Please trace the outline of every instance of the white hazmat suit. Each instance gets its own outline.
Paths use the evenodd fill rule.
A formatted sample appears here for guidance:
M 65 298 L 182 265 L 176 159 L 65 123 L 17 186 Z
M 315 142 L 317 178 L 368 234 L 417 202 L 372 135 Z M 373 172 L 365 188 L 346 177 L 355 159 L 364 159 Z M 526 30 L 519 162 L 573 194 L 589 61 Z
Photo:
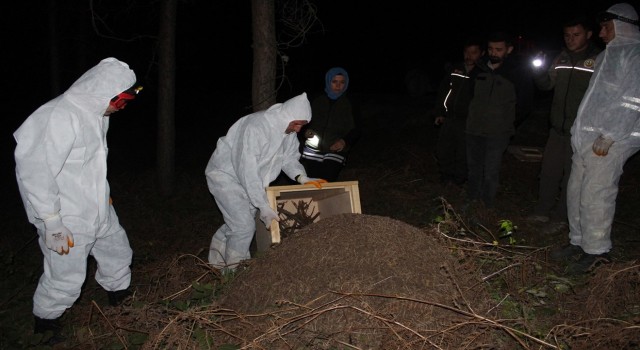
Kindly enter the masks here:
M 273 211 L 269 205 L 265 189 L 277 178 L 281 171 L 292 179 L 299 175 L 306 178 L 306 172 L 300 162 L 299 142 L 296 132 L 284 133 L 290 122 L 296 120 L 311 121 L 311 108 L 305 92 L 282 103 L 275 104 L 266 110 L 253 113 L 243 117 L 233 124 L 225 136 L 218 139 L 216 148 L 209 161 L 205 171 L 208 187 L 222 214 L 225 222 L 212 237 L 208 259 L 210 264 L 218 268 L 227 268 L 233 270 L 239 262 L 250 258 L 249 248 L 255 232 L 255 216 L 258 209 L 262 214 Z
M 56 319 L 77 300 L 80 294 L 82 285 L 86 277 L 87 257 L 92 254 L 98 263 L 95 279 L 106 291 L 119 291 L 129 287 L 131 276 L 130 268 L 132 253 L 128 239 L 110 202 L 110 190 L 107 178 L 107 156 L 108 150 L 106 137 L 110 119 L 104 115 L 112 98 L 132 86 L 137 78 L 127 64 L 114 58 L 106 58 L 82 75 L 66 92 L 43 105 L 30 115 L 14 134 L 17 145 L 15 150 L 16 172 L 18 185 L 28 219 L 37 228 L 41 250 L 44 256 L 44 272 L 40 279 L 34 295 L 33 314 L 42 319 Z M 67 254 L 60 254 L 48 248 L 45 242 L 45 231 L 50 226 L 72 232 L 74 244 Z
M 609 252 L 612 246 L 610 235 L 618 190 L 618 184 L 625 162 L 640 149 L 640 33 L 638 26 L 613 18 L 615 36 L 596 59 L 596 67 L 578 111 L 576 120 L 571 130 L 573 152 L 571 175 L 568 184 L 568 196 L 567 200 L 570 231 L 569 236 L 571 245 L 580 246 L 585 253 L 595 255 L 603 254 Z M 637 13 L 630 4 L 622 3 L 611 6 L 607 12 L 633 20 L 639 19 Z M 608 154 L 601 156 L 594 154 L 595 150 L 602 147 L 603 141 L 608 147 Z

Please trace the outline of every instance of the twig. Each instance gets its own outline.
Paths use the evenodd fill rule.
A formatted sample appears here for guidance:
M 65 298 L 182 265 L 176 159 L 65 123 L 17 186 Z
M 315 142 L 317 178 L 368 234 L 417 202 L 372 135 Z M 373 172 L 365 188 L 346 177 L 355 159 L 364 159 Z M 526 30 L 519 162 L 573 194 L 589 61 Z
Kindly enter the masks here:
M 103 317 L 107 323 L 119 340 L 126 350 L 128 347 L 124 339 L 118 334 L 117 330 L 102 311 L 101 309 L 95 301 L 96 300 L 92 300 L 92 304 L 99 312 Z

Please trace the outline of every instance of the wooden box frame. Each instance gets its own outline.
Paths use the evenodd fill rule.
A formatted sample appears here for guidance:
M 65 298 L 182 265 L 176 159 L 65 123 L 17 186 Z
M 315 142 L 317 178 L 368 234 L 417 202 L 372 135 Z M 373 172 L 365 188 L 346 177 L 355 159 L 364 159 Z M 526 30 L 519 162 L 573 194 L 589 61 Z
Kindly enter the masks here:
M 279 203 L 303 200 L 310 200 L 313 206 L 318 209 L 319 214 L 315 221 L 338 214 L 347 213 L 353 213 L 362 214 L 361 210 L 359 190 L 357 181 L 345 181 L 343 182 L 334 182 L 322 184 L 322 188 L 319 189 L 312 185 L 303 185 L 271 186 L 266 189 L 268 201 L 271 208 L 276 212 Z M 281 243 L 280 227 L 278 222 L 273 221 L 269 230 L 267 230 L 264 224 L 260 220 L 258 211 L 256 219 L 256 239 L 257 251 L 265 251 L 273 244 Z

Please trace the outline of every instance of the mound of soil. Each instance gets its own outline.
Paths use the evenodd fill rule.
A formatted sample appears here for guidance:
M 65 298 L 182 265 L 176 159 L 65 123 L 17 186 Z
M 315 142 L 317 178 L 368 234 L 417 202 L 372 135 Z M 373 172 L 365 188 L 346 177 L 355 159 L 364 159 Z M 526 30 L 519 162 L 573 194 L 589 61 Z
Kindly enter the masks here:
M 422 230 L 397 220 L 380 216 L 352 214 L 342 214 L 323 219 L 296 232 L 264 255 L 252 261 L 250 266 L 236 277 L 219 301 L 221 308 L 235 310 L 246 318 L 250 315 L 268 315 L 253 323 L 256 338 L 261 334 L 272 334 L 257 340 L 261 345 L 269 340 L 269 348 L 286 348 L 314 344 L 314 348 L 329 348 L 344 344 L 359 348 L 399 348 L 415 342 L 422 344 L 431 342 L 430 338 L 437 335 L 438 343 L 445 348 L 458 348 L 471 339 L 443 332 L 450 326 L 465 328 L 469 337 L 479 339 L 483 333 L 476 324 L 464 324 L 474 317 L 471 310 L 483 313 L 489 309 L 489 299 L 477 274 L 464 268 L 458 261 L 458 257 L 435 232 Z

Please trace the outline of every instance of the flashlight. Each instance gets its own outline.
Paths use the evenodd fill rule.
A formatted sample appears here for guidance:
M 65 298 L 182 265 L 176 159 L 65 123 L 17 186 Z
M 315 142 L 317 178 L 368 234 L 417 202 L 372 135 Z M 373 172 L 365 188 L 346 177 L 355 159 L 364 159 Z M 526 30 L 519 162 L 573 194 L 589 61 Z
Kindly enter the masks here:
M 306 140 L 306 144 L 314 148 L 318 148 L 319 142 L 320 142 L 320 138 L 316 135 L 314 134 L 312 137 Z
M 534 67 L 538 68 L 542 66 L 544 62 L 543 59 L 539 58 L 534 58 L 531 63 Z
M 538 68 L 542 67 L 545 63 L 546 54 L 542 51 L 539 51 L 532 60 L 531 63 L 534 68 Z

